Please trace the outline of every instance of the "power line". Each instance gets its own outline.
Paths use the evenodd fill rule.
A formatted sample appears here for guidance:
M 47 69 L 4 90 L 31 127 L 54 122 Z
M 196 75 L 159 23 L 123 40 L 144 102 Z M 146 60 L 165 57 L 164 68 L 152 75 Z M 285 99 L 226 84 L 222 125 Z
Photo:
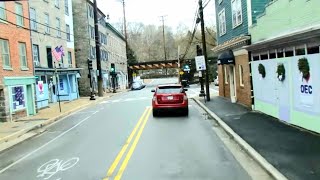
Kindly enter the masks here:
M 183 55 L 181 59 L 183 60 L 187 54 L 190 48 L 196 32 L 198 24 L 197 22 L 198 16 L 198 6 L 199 6 L 197 2 L 196 10 L 193 23 L 194 25 L 193 24 L 193 28 L 192 32 L 193 31 L 190 39 L 184 54 Z
M 34 31 L 32 29 L 24 27 L 12 22 L 8 21 L 5 19 L 0 18 L 0 20 L 8 23 L 12 25 L 16 26 L 25 30 L 32 31 Z M 75 41 L 70 41 L 67 39 L 63 39 L 65 38 L 55 36 L 45 33 L 38 32 L 36 33 L 48 36 L 55 38 L 60 38 L 58 39 L 66 40 L 68 42 L 73 42 Z
M 207 4 L 206 2 L 205 5 L 204 4 L 203 9 L 209 4 L 211 0 L 208 0 Z
M 45 24 L 39 22 L 31 19 L 27 17 L 21 15 L 7 9 L 2 7 L 0 7 L 0 9 L 2 9 L 11 13 L 15 15 L 17 15 L 21 17 L 23 17 L 23 18 L 36 23 L 44 26 L 54 30 L 59 31 L 63 33 L 68 35 L 69 33 L 69 35 L 74 37 L 74 35 L 70 33 L 63 31 L 62 31 L 51 26 L 49 26 Z

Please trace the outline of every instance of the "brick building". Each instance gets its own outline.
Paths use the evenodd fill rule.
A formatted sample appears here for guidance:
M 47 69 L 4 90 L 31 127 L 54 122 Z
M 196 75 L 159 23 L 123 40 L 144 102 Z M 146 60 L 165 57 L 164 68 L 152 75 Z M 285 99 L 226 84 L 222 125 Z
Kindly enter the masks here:
M 0 62 L 0 108 L 1 112 L 0 117 L 0 121 L 9 121 L 21 117 L 32 115 L 36 114 L 35 105 L 35 78 L 33 75 L 33 69 L 31 45 L 30 39 L 29 22 L 25 17 L 29 17 L 28 1 L 20 1 L 18 2 L 0 2 Z
M 218 44 L 215 48 L 211 49 L 219 55 L 218 58 L 219 95 L 230 99 L 232 103 L 238 102 L 251 108 L 252 102 L 252 90 L 249 61 L 249 52 L 243 47 L 251 43 L 250 42 L 251 38 L 248 29 L 256 23 L 256 17 L 263 13 L 266 4 L 270 0 L 217 0 L 215 1 L 218 30 L 217 36 Z

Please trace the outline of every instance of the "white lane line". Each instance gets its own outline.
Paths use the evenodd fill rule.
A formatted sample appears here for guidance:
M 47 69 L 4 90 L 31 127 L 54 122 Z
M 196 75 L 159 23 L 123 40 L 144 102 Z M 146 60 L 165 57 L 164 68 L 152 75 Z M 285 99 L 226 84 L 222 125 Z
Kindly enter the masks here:
M 0 174 L 1 174 L 10 168 L 14 166 L 24 160 L 38 151 L 42 149 L 48 145 L 55 141 L 69 132 L 87 120 L 92 116 L 88 116 L 88 117 L 82 120 L 78 123 L 69 129 L 59 135 L 53 139 L 44 144 L 38 148 L 34 150 L 18 160 L 14 162 L 8 166 L 1 170 L 0 169 Z
M 96 111 L 91 115 L 93 115 L 99 112 L 101 110 L 98 110 Z

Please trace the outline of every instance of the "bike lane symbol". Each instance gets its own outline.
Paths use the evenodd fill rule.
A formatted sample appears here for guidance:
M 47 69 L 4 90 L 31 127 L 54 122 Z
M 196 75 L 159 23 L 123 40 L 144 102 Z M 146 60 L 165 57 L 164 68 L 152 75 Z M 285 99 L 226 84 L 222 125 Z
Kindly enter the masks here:
M 49 179 L 53 176 L 60 171 L 65 171 L 71 168 L 78 163 L 79 159 L 78 157 L 74 157 L 65 161 L 57 159 L 53 159 L 47 162 L 40 166 L 37 170 L 38 173 L 41 173 L 36 177 L 40 178 L 42 178 L 45 180 Z M 60 178 L 57 180 L 61 180 L 61 178 Z

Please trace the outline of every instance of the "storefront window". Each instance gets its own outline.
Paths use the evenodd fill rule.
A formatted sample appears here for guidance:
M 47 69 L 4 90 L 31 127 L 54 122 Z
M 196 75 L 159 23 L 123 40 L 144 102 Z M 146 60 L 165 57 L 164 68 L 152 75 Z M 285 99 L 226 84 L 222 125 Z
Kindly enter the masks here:
M 295 55 L 297 56 L 301 55 L 305 55 L 306 53 L 305 49 L 305 45 L 301 45 L 303 46 L 299 46 L 295 47 Z
M 269 59 L 275 59 L 276 57 L 276 51 L 274 50 L 270 50 L 269 53 Z
M 228 84 L 229 76 L 229 74 L 227 70 L 227 66 L 225 64 L 224 67 L 224 76 L 225 84 Z
M 309 43 L 311 44 L 307 44 L 307 54 L 315 54 L 320 53 L 319 50 L 320 52 L 320 44 L 316 43 Z
M 62 91 L 64 91 L 64 88 L 63 79 L 59 79 L 59 84 L 61 92 Z
M 278 49 L 277 52 L 277 58 L 283 58 L 284 56 L 283 49 Z
M 239 74 L 240 82 L 240 86 L 244 86 L 243 73 L 243 66 L 241 65 L 239 65 Z
M 294 56 L 294 51 L 293 47 L 289 47 L 291 48 L 286 48 L 285 51 L 285 57 L 290 57 Z
M 22 86 L 15 86 L 17 87 L 12 87 L 12 102 L 13 110 L 25 109 L 23 108 L 25 108 L 25 104 L 24 87 Z

